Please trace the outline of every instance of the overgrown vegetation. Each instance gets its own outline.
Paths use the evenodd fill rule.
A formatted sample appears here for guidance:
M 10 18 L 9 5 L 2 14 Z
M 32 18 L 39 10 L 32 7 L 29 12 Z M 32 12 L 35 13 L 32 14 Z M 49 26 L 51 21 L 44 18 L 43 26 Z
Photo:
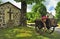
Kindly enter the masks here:
M 0 29 L 0 39 L 60 39 L 60 33 L 53 32 L 55 33 L 52 34 L 42 33 L 41 35 L 37 33 L 36 32 L 34 28 L 32 27 L 14 27 L 16 28 L 12 28 Z

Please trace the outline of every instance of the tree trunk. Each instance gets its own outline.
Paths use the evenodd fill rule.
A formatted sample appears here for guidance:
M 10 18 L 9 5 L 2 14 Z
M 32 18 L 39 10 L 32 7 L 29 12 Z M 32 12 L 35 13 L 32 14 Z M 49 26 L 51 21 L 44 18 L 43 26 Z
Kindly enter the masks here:
M 27 9 L 27 5 L 26 1 L 21 1 L 21 12 L 20 23 L 21 26 L 27 26 L 26 15 Z

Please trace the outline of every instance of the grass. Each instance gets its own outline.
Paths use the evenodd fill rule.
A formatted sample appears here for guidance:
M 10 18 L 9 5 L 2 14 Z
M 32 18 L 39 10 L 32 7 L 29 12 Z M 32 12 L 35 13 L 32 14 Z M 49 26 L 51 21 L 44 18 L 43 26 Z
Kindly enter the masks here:
M 0 39 L 60 39 L 60 34 L 56 32 L 52 33 L 54 34 L 49 34 L 45 33 L 41 34 L 42 35 L 35 33 L 37 32 L 33 29 L 35 28 L 27 27 L 16 27 L 14 28 L 10 28 L 4 29 L 0 29 Z

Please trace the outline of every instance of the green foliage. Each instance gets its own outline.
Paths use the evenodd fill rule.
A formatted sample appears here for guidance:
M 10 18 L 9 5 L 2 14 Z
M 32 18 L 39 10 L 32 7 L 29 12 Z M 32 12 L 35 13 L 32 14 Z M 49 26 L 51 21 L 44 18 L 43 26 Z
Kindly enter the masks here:
M 59 1 L 56 7 L 56 17 L 60 23 L 60 3 Z
M 28 22 L 35 22 L 33 21 L 37 19 L 36 18 L 40 19 L 41 15 L 39 13 L 33 12 L 28 12 L 27 14 L 27 18 Z
M 35 4 L 32 9 L 32 12 L 27 13 L 27 16 L 28 22 L 34 22 L 34 20 L 39 19 L 42 17 L 40 16 L 46 15 L 47 11 L 45 6 L 42 4 Z
M 37 3 L 38 4 L 42 2 L 43 1 L 45 0 L 14 0 L 17 2 L 26 1 L 27 4 Z
M 45 6 L 43 6 L 45 5 L 41 3 L 39 4 L 35 4 L 32 9 L 33 12 L 36 12 L 41 14 L 41 16 L 46 15 L 47 14 L 47 10 Z

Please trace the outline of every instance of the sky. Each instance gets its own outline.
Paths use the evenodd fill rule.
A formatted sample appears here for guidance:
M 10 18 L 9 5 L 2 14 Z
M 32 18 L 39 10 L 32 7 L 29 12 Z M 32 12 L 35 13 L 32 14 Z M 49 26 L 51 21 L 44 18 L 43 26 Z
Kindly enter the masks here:
M 46 6 L 47 10 L 47 12 L 52 13 L 54 16 L 56 12 L 55 9 L 57 5 L 57 4 L 60 0 L 44 0 L 46 1 L 42 3 Z M 3 2 L 7 2 L 8 1 L 15 5 L 16 6 L 20 8 L 21 8 L 21 2 L 16 2 L 13 0 L 2 0 Z M 27 12 L 30 12 L 34 4 L 30 5 L 27 5 Z
M 55 9 L 56 7 L 58 2 L 60 2 L 60 0 L 46 0 L 46 2 L 44 2 L 44 4 L 46 7 L 48 12 L 52 13 L 54 16 L 56 12 Z

